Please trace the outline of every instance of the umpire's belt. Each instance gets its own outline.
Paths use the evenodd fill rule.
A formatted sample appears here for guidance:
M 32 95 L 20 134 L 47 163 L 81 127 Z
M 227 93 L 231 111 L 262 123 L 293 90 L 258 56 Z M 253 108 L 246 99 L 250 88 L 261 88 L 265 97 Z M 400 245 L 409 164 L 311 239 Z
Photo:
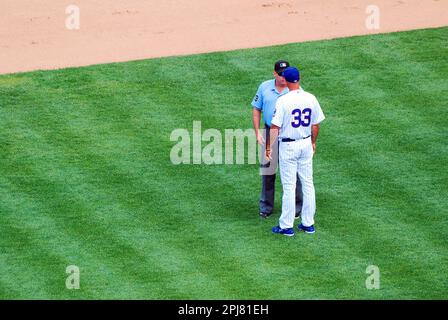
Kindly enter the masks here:
M 310 134 L 309 136 L 297 139 L 283 138 L 280 140 L 283 142 L 291 142 L 301 140 L 306 139 L 312 136 Z

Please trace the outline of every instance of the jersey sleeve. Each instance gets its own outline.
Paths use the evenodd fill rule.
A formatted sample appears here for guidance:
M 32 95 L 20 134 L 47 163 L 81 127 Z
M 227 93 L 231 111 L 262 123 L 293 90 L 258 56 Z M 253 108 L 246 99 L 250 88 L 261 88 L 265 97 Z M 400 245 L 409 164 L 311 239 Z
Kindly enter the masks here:
M 283 123 L 283 115 L 284 113 L 282 101 L 281 99 L 278 99 L 276 103 L 276 105 L 271 124 L 276 125 L 276 126 L 281 128 Z
M 252 106 L 257 109 L 262 110 L 263 102 L 263 94 L 262 85 L 260 85 L 255 96 L 252 101 Z
M 312 125 L 316 125 L 323 121 L 325 118 L 325 116 L 323 112 L 317 99 L 315 97 L 314 100 L 314 111 L 312 114 L 312 120 L 311 118 Z

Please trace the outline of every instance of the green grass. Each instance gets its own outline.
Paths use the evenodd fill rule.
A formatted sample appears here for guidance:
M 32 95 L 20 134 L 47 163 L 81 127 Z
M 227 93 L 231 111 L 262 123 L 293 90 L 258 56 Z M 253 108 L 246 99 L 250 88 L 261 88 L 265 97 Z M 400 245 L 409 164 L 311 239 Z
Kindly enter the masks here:
M 62 299 L 448 299 L 448 173 L 448 98 L 448 30 L 441 28 L 183 57 L 177 57 L 50 71 L 0 76 L 0 299 L 41 298 Z M 257 165 L 172 165 L 169 158 L 171 148 L 170 133 L 177 128 L 192 129 L 193 120 L 202 121 L 202 129 L 251 128 L 251 100 L 260 82 L 271 77 L 273 61 L 284 57 L 303 70 L 303 86 L 317 96 L 327 117 L 322 126 L 314 162 L 317 205 L 316 225 L 317 233 L 313 236 L 298 234 L 293 238 L 272 235 L 270 231 L 280 214 L 281 186 L 279 182 L 275 216 L 267 221 L 258 218 L 259 178 Z M 366 269 L 368 265 L 377 265 L 381 272 L 381 290 L 366 290 Z M 81 290 L 66 290 L 67 265 L 78 265 L 81 270 Z

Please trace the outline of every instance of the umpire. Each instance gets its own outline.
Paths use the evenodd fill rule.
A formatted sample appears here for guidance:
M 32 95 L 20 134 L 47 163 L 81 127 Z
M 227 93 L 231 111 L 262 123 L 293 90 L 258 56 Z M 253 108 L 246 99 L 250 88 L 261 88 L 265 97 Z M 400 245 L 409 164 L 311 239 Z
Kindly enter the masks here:
M 291 65 L 286 60 L 280 60 L 275 63 L 273 75 L 274 79 L 263 82 L 259 87 L 257 92 L 252 102 L 253 110 L 253 123 L 258 143 L 263 146 L 263 155 L 265 152 L 265 141 L 269 142 L 269 132 L 278 97 L 279 97 L 289 92 L 285 79 L 281 75 L 283 71 Z M 274 207 L 276 170 L 278 162 L 278 144 L 272 149 L 272 161 L 275 161 L 274 170 L 270 170 L 262 171 L 262 187 L 259 205 L 259 213 L 261 217 L 266 218 L 271 215 Z M 303 199 L 300 179 L 298 177 L 296 188 L 296 218 L 300 217 Z M 264 129 L 265 135 L 260 131 L 261 113 L 263 113 Z M 262 163 L 261 168 L 271 167 L 271 163 Z

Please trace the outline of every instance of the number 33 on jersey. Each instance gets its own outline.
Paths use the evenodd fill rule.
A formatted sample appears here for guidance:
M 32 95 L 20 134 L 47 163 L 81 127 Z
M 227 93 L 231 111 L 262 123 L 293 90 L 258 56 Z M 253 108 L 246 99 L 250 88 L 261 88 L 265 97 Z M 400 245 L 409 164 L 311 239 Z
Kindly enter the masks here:
M 325 119 L 323 112 L 315 96 L 301 89 L 300 90 L 292 91 L 285 95 L 278 98 L 274 115 L 272 121 L 273 124 L 281 128 L 279 138 L 288 138 L 298 140 L 307 137 L 311 135 L 311 125 L 315 125 L 318 124 Z

